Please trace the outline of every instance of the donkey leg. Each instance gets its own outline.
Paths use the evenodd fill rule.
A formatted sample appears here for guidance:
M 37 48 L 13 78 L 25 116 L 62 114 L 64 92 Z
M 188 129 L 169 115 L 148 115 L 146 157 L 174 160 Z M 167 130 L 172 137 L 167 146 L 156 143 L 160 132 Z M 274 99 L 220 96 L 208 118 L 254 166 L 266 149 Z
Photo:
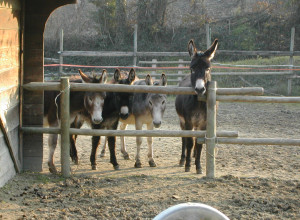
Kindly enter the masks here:
M 116 137 L 114 136 L 109 136 L 108 139 L 108 145 L 110 152 L 110 162 L 112 163 L 115 170 L 119 170 L 119 164 L 117 162 L 115 149 L 116 141 Z
M 136 137 L 137 150 L 135 159 L 136 161 L 134 167 L 137 168 L 141 168 L 142 166 L 142 164 L 140 160 L 140 150 L 142 142 L 142 138 L 140 137 Z M 142 129 L 142 125 L 144 125 L 136 118 L 135 122 L 136 122 L 135 124 L 136 130 L 140 130 Z
M 76 146 L 77 135 L 70 135 L 70 156 L 73 162 L 77 165 L 79 164 L 77 151 Z M 84 122 L 81 118 L 80 115 L 77 115 L 72 123 L 71 123 L 70 127 L 73 128 L 81 128 Z
M 90 157 L 91 167 L 92 165 L 92 170 L 96 170 L 97 169 L 96 156 L 98 147 L 100 142 L 100 138 L 102 137 L 99 136 L 93 136 L 92 139 L 92 149 Z
M 193 138 L 191 137 L 187 137 L 186 140 L 186 145 L 187 153 L 186 158 L 185 171 L 188 172 L 190 171 L 191 163 L 191 154 L 193 146 Z
M 156 164 L 153 158 L 153 139 L 152 137 L 148 137 L 147 139 L 148 149 L 148 160 L 150 167 L 156 167 Z M 147 124 L 147 129 L 149 130 L 153 130 L 153 123 L 149 124 Z
M 186 138 L 184 137 L 182 137 L 182 147 L 181 158 L 179 164 L 180 167 L 183 167 L 185 162 L 186 156 Z
M 77 135 L 70 135 L 70 156 L 73 162 L 77 165 L 79 164 L 77 153 L 76 145 L 75 145 L 76 143 Z
M 181 158 L 179 164 L 180 167 L 183 167 L 185 162 L 186 156 L 186 138 L 184 137 L 182 137 L 182 147 Z M 182 130 L 185 130 L 185 122 L 184 118 L 180 117 L 180 126 Z
M 129 160 L 130 159 L 129 156 L 128 151 L 127 153 L 125 142 L 125 138 L 124 136 L 120 136 L 121 148 L 121 153 L 122 153 L 125 160 Z M 127 124 L 121 123 L 120 128 L 120 130 L 125 130 L 127 126 Z
M 201 144 L 195 143 L 196 153 L 195 159 L 196 171 L 197 174 L 202 174 L 202 169 L 200 161 L 201 154 L 202 148 L 203 145 Z
M 106 135 L 104 141 L 100 155 L 100 157 L 105 157 L 105 155 L 107 144 L 107 138 Z
M 54 164 L 54 153 L 56 148 L 58 135 L 56 134 L 49 134 L 48 140 L 49 152 L 48 163 L 49 171 L 54 174 L 58 173 L 57 172 L 57 170 Z

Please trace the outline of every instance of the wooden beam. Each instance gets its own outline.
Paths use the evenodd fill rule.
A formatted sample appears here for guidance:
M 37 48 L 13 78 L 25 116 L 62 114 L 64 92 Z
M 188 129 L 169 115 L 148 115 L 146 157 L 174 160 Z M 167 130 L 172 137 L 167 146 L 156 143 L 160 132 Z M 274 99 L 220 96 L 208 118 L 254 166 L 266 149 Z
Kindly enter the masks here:
M 2 132 L 4 136 L 5 141 L 10 154 L 12 160 L 14 165 L 14 167 L 17 173 L 20 173 L 21 170 L 18 164 L 18 162 L 16 158 L 15 157 L 9 136 L 8 137 L 6 126 L 7 128 L 6 124 L 2 118 L 1 114 L 0 117 L 0 127 Z

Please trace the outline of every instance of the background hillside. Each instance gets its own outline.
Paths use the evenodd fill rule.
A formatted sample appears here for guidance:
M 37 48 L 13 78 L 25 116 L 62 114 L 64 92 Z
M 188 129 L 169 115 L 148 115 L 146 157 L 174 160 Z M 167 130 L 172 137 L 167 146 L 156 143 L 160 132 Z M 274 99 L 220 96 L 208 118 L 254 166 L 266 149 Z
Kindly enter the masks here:
M 185 51 L 187 41 L 193 37 L 198 44 L 206 45 L 205 36 L 205 24 L 210 23 L 212 38 L 220 38 L 220 49 L 241 50 L 289 50 L 290 34 L 291 27 L 296 27 L 295 50 L 300 50 L 300 0 L 229 0 L 225 1 L 213 0 L 148 0 L 78 0 L 77 5 L 70 5 L 57 9 L 50 17 L 47 23 L 45 33 L 45 56 L 57 56 L 60 29 L 64 29 L 64 49 L 69 50 L 106 50 L 133 51 L 133 25 L 138 23 L 138 51 Z

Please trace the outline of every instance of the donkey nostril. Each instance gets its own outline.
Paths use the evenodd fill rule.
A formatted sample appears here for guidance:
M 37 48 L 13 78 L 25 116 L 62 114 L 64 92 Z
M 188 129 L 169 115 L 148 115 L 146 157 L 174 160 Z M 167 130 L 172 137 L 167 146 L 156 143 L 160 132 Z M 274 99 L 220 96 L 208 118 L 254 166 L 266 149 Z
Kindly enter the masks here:
M 155 128 L 159 128 L 161 125 L 161 121 L 157 122 L 153 122 L 153 123 L 155 127 Z
M 129 114 L 128 113 L 126 114 L 120 114 L 121 119 L 126 120 L 128 118 Z
M 204 94 L 206 90 L 204 86 L 203 88 L 198 89 L 200 88 L 195 88 L 196 93 L 202 95 Z
M 98 124 L 100 124 L 103 120 L 103 118 L 98 119 L 94 118 L 93 121 L 93 123 Z

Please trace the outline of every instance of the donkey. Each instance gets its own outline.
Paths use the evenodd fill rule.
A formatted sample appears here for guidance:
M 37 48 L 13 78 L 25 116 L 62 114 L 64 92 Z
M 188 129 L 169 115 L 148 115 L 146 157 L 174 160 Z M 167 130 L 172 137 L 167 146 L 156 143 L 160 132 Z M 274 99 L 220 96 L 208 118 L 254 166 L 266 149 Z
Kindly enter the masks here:
M 132 113 L 129 118 L 125 120 L 121 119 L 122 124 L 120 126 L 120 130 L 125 130 L 128 124 L 135 124 L 136 130 L 141 130 L 143 125 L 146 124 L 148 130 L 153 130 L 154 127 L 159 128 L 162 122 L 163 116 L 166 106 L 166 94 L 141 93 L 135 93 L 133 97 L 132 106 Z M 167 86 L 167 79 L 165 74 L 162 74 L 160 81 L 153 83 L 151 76 L 149 75 L 146 76 L 145 80 L 140 80 L 135 82 L 134 85 L 152 85 Z M 153 158 L 153 142 L 152 137 L 147 137 L 148 147 L 148 160 L 150 167 L 156 167 L 156 164 Z M 137 168 L 141 168 L 142 166 L 140 159 L 140 149 L 142 142 L 142 137 L 136 137 L 137 150 L 136 157 L 136 161 L 134 166 Z M 121 137 L 121 151 L 127 153 L 125 146 L 125 141 L 124 137 Z
M 129 117 L 131 109 L 130 100 L 132 96 L 132 93 L 116 92 L 107 92 L 106 99 L 105 97 L 103 112 L 102 111 L 103 121 L 100 123 L 92 123 L 92 129 L 101 129 L 116 130 L 118 126 L 119 119 L 125 120 Z M 114 74 L 114 79 L 111 83 L 118 84 L 132 85 L 135 80 L 136 74 L 134 69 L 131 69 L 129 73 L 127 78 L 121 77 L 121 73 L 119 69 L 117 69 Z M 112 163 L 115 170 L 119 170 L 119 166 L 116 159 L 115 150 L 116 136 L 108 136 L 107 139 L 110 152 L 110 162 Z M 100 143 L 101 137 L 99 136 L 92 136 L 92 150 L 90 158 L 92 169 L 95 170 L 97 169 L 96 158 L 97 149 Z
M 106 94 L 105 92 L 70 92 L 70 122 L 72 128 L 77 123 L 79 113 L 81 117 L 80 121 L 89 121 L 94 124 L 100 124 L 103 120 L 102 116 L 104 101 Z M 60 103 L 59 101 L 60 97 L 58 91 L 45 91 L 44 96 L 44 116 L 49 127 L 55 127 L 59 126 L 60 120 L 59 121 Z M 57 170 L 55 166 L 53 157 L 57 143 L 58 134 L 50 134 L 48 139 L 49 151 L 48 164 L 50 173 L 57 173 Z M 98 79 L 96 76 L 90 77 L 86 75 L 79 70 L 80 75 L 82 79 L 70 81 L 76 83 L 84 82 L 89 83 L 99 83 L 101 84 L 106 82 L 107 76 L 106 70 L 103 70 L 102 74 Z M 72 143 L 73 137 L 71 134 L 71 148 L 70 153 L 73 161 L 78 162 L 78 158 L 72 157 Z
M 195 95 L 177 95 L 175 102 L 176 111 L 179 117 L 180 121 L 180 125 L 182 130 L 206 130 L 206 102 L 198 101 L 197 99 L 197 95 L 205 95 L 208 84 L 211 79 L 210 69 L 211 67 L 211 61 L 215 54 L 218 44 L 218 40 L 216 39 L 211 46 L 211 47 L 204 52 L 197 51 L 193 40 L 190 40 L 188 44 L 188 51 L 191 58 L 190 69 L 192 73 L 187 76 L 179 83 L 179 87 L 191 87 L 195 89 Z M 185 160 L 185 171 L 188 172 L 190 171 L 191 163 L 191 151 L 193 147 L 194 143 L 193 137 L 182 137 L 182 150 L 180 162 L 180 166 L 183 166 Z M 195 143 L 195 160 L 196 170 L 197 174 L 201 174 L 202 170 L 200 162 L 200 158 L 202 149 L 202 144 Z

